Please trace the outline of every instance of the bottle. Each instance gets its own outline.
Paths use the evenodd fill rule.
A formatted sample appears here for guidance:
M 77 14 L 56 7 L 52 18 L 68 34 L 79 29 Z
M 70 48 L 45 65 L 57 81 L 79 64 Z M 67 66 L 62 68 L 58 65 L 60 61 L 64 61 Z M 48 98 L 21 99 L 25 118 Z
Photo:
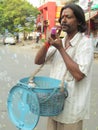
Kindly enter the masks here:
M 57 29 L 56 27 L 52 27 L 51 30 L 51 36 L 55 41 L 56 37 L 56 33 Z
M 51 30 L 51 37 L 55 40 L 57 36 L 59 36 L 61 32 L 61 27 L 59 26 L 55 27 L 52 27 Z

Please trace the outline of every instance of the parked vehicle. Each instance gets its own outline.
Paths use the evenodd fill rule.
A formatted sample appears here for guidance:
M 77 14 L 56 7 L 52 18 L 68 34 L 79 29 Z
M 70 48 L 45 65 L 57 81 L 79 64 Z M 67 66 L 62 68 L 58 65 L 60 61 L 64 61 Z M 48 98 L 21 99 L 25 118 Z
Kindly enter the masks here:
M 4 42 L 4 46 L 6 44 L 15 45 L 16 44 L 16 40 L 14 36 L 10 33 L 8 33 L 6 37 L 5 35 Z

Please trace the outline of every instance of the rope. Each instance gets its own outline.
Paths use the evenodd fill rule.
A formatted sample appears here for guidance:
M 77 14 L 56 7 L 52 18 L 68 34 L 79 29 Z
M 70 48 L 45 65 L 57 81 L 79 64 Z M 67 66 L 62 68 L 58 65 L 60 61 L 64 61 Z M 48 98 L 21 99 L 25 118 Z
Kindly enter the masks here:
M 64 85 L 66 73 L 64 73 L 63 77 L 59 86 L 60 86 L 60 92 L 64 92 Z
M 55 53 L 56 52 L 56 48 L 54 51 L 49 54 L 51 55 L 49 55 L 44 63 L 31 75 L 29 79 L 29 83 L 34 83 L 33 80 L 34 77 L 42 68 L 51 58 Z M 63 76 L 63 77 L 59 86 L 60 86 L 60 92 L 64 92 L 64 86 L 65 78 L 67 71 L 66 71 Z M 77 45 L 81 39 L 80 37 L 77 42 Z M 75 52 L 74 51 L 73 58 L 75 56 Z M 75 49 L 76 51 L 76 46 Z
M 45 62 L 36 70 L 35 70 L 34 74 L 33 72 L 29 79 L 29 82 L 32 83 L 33 81 L 34 76 L 40 71 L 43 67 L 51 58 L 55 53 L 56 51 L 55 49 L 54 51 L 50 53 L 50 54 L 47 58 Z

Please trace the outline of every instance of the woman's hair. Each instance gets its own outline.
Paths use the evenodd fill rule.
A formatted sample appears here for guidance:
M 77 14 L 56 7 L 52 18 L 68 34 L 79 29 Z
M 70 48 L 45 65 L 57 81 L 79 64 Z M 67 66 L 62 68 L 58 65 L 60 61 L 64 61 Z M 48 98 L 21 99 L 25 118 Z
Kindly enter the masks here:
M 67 5 L 66 5 L 63 7 L 62 8 L 60 12 L 59 24 L 60 23 L 61 25 L 61 16 L 64 9 L 69 8 L 72 10 L 75 16 L 79 23 L 78 27 L 78 31 L 81 32 L 85 32 L 87 28 L 85 17 L 85 16 L 84 12 L 80 6 L 72 3 Z

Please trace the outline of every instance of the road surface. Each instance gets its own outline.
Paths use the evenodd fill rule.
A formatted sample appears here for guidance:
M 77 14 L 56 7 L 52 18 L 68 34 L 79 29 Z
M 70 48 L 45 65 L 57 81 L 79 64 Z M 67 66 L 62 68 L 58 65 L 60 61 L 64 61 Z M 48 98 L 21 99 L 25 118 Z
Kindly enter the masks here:
M 38 50 L 39 46 L 36 46 L 31 45 L 27 46 L 0 46 L 0 130 L 18 130 L 15 125 L 11 122 L 8 116 L 7 107 L 7 99 L 9 91 L 21 78 L 29 76 L 38 68 L 38 66 L 34 64 L 34 59 L 35 55 Z M 94 60 L 93 65 L 93 72 L 92 87 L 92 91 L 91 96 L 92 94 L 91 103 L 91 116 L 90 120 L 85 120 L 84 122 L 84 126 L 83 130 L 98 130 L 98 60 Z M 36 130 L 46 130 L 46 128 L 47 118 L 43 117 L 40 117 L 40 119 L 35 129 Z M 38 75 L 46 75 L 46 77 L 49 73 L 49 65 L 46 65 Z

